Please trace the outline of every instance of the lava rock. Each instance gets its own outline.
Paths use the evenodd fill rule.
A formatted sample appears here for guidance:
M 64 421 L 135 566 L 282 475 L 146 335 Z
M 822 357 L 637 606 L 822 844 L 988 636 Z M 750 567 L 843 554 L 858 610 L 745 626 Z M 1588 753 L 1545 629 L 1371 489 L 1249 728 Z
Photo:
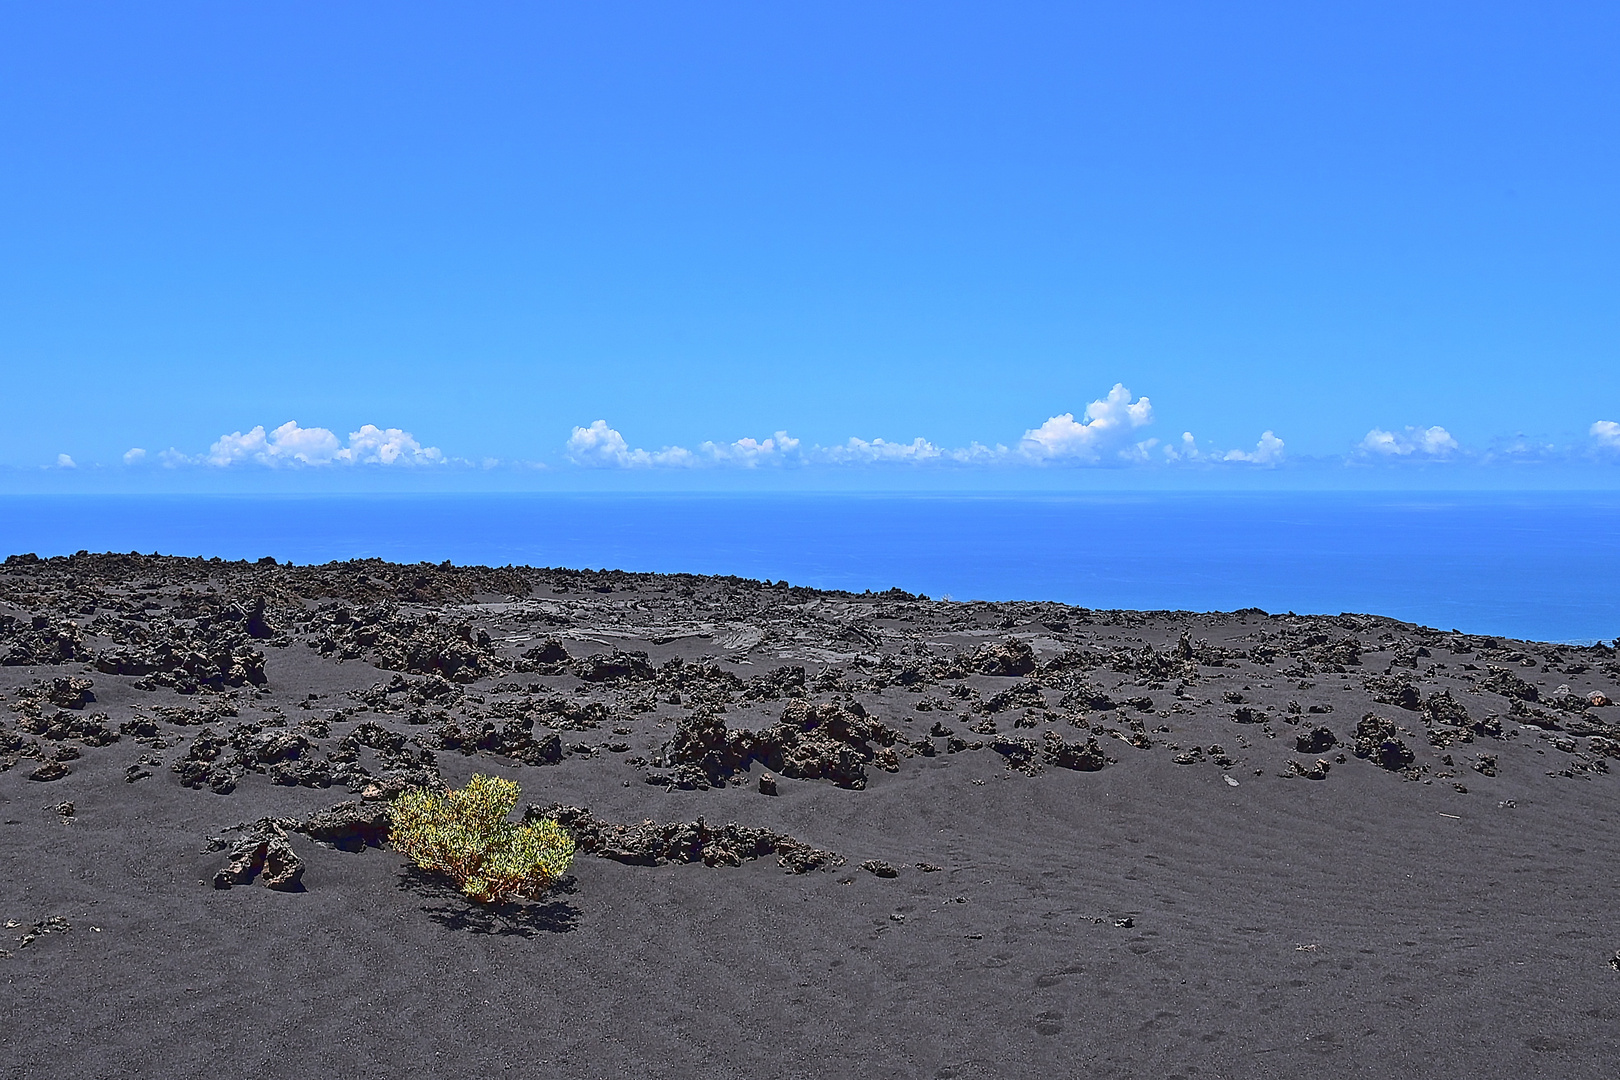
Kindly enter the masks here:
M 650 819 L 634 825 L 601 822 L 585 808 L 557 805 L 541 810 L 530 807 L 524 820 L 553 819 L 569 831 L 582 851 L 630 865 L 654 866 L 672 863 L 701 863 L 709 867 L 740 866 L 743 862 L 776 854 L 779 866 L 795 874 L 844 864 L 844 859 L 832 852 L 814 848 L 792 837 L 761 828 L 752 828 L 730 823 L 716 827 L 708 825 L 704 819 L 660 825 Z
M 1511 670 L 1496 666 L 1489 666 L 1487 676 L 1479 681 L 1482 689 L 1500 694 L 1510 699 L 1527 702 L 1539 701 L 1540 693 L 1536 687 L 1528 683 Z
M 80 677 L 58 677 L 53 679 L 46 689 L 45 696 L 50 703 L 65 709 L 81 710 L 88 704 L 95 701 L 96 697 L 92 690 L 93 684 L 91 680 Z
M 729 777 L 747 769 L 751 761 L 757 761 L 775 773 L 794 779 L 826 779 L 844 788 L 859 789 L 866 787 L 868 763 L 888 771 L 898 771 L 898 760 L 893 751 L 873 747 L 892 748 L 900 734 L 868 716 L 859 702 L 812 702 L 794 698 L 785 705 L 779 723 L 761 731 L 732 730 L 713 712 L 697 712 L 679 723 L 665 759 L 669 766 L 690 766 L 700 771 L 708 784 L 721 787 Z
M 575 664 L 575 675 L 586 681 L 613 684 L 630 681 L 641 681 L 653 678 L 654 672 L 645 652 L 637 651 L 632 652 L 616 651 L 610 654 L 595 654 Z
M 328 807 L 306 820 L 291 826 L 297 831 L 324 845 L 351 852 L 359 851 L 367 847 L 381 847 L 387 838 L 391 822 L 389 807 L 375 803 L 345 802 Z
M 55 622 L 45 614 L 35 614 L 26 622 L 9 615 L 0 615 L 0 666 L 41 666 L 66 664 L 89 659 L 81 629 L 73 622 Z
M 1296 750 L 1301 753 L 1314 754 L 1326 753 L 1338 744 L 1338 738 L 1332 730 L 1324 726 L 1318 726 L 1309 731 L 1301 732 L 1295 738 Z
M 1367 759 L 1383 768 L 1394 771 L 1403 769 L 1415 760 L 1415 756 L 1409 747 L 1398 738 L 1394 722 L 1368 714 L 1358 723 L 1354 747 L 1355 756 Z
M 52 782 L 70 775 L 71 769 L 65 764 L 59 760 L 52 760 L 41 765 L 28 774 L 27 779 L 31 781 L 42 782 Z
M 439 745 L 444 749 L 460 751 L 464 756 L 483 751 L 497 754 L 531 765 L 557 764 L 563 758 L 563 748 L 559 733 L 545 729 L 537 738 L 532 717 L 525 716 L 498 724 L 488 721 L 476 726 L 469 722 L 465 727 L 448 722 L 440 726 L 436 732 Z
M 1312 780 L 1325 780 L 1332 765 L 1325 759 L 1318 758 L 1312 765 L 1305 765 L 1296 760 L 1290 760 L 1287 764 L 1287 770 L 1283 775 L 1287 777 L 1300 777 Z
M 302 861 L 291 846 L 282 828 L 277 824 L 266 821 L 233 848 L 227 865 L 215 874 L 213 888 L 222 890 L 251 883 L 256 877 L 267 887 L 277 891 L 304 892 L 301 880 L 304 869 Z
M 1004 642 L 985 644 L 965 658 L 959 657 L 952 670 L 966 674 L 975 674 L 997 676 L 1016 676 L 1028 674 L 1036 670 L 1036 660 L 1033 650 L 1028 642 L 1017 639 L 1010 639 Z
M 1078 745 L 1068 743 L 1056 731 L 1047 731 L 1044 736 L 1044 755 L 1046 760 L 1054 766 L 1080 771 L 1099 771 L 1114 761 L 1104 753 L 1094 736 L 1089 737 L 1086 743 Z
M 87 746 L 104 746 L 119 741 L 120 734 L 107 725 L 108 718 L 104 713 L 82 716 L 59 710 L 50 716 L 24 717 L 18 721 L 18 727 L 23 731 L 55 741 L 76 740 Z
M 1032 775 L 1041 771 L 1043 765 L 1040 748 L 1033 740 L 1021 737 L 999 736 L 992 739 L 989 744 L 991 750 L 1004 758 L 1007 766 L 1011 770 Z
M 1392 705 L 1410 711 L 1416 711 L 1422 703 L 1421 695 L 1418 690 L 1409 680 L 1400 677 L 1368 676 L 1364 681 L 1364 687 L 1372 698 L 1379 703 Z

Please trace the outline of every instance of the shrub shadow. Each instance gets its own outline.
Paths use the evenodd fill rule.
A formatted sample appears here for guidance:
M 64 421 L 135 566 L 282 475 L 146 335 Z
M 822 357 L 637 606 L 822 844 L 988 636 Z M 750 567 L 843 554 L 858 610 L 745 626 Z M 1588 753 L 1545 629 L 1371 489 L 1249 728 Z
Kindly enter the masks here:
M 578 907 L 557 896 L 577 893 L 577 884 L 572 877 L 564 878 L 539 901 L 486 904 L 474 903 L 443 878 L 408 865 L 401 869 L 397 886 L 400 890 L 425 895 L 429 902 L 420 908 L 432 921 L 447 929 L 458 932 L 530 938 L 543 933 L 568 933 L 575 929 L 580 913 Z

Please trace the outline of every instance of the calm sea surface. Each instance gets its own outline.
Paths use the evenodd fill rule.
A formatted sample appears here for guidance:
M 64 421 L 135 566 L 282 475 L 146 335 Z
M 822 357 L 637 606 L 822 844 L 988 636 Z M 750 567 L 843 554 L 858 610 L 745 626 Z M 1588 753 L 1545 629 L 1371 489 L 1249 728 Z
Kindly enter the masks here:
M 354 557 L 729 574 L 856 591 L 892 587 L 960 599 L 1052 599 L 1090 607 L 1379 613 L 1443 628 L 1564 642 L 1620 636 L 1620 495 L 1609 492 L 1535 495 L 1203 494 L 1003 496 L 810 495 L 0 496 L 0 553 L 64 554 L 83 549 L 320 562 Z

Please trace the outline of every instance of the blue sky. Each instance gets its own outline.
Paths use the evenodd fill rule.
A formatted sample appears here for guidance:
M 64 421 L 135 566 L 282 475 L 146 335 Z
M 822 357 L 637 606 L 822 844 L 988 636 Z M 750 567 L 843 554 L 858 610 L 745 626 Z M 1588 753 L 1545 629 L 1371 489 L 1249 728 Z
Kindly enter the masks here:
M 1620 7 L 1594 4 L 886 4 L 49 4 L 0 8 L 0 370 L 4 375 L 0 486 L 11 489 L 365 485 L 573 487 L 649 484 L 908 484 L 966 486 L 1283 484 L 1620 484 Z

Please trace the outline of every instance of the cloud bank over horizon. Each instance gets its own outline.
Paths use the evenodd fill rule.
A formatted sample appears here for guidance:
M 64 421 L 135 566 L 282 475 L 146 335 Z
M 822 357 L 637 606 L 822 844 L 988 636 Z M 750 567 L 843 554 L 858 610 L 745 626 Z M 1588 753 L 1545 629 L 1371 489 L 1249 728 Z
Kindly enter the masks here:
M 782 430 L 763 440 L 744 438 L 731 443 L 703 442 L 694 451 L 677 445 L 654 450 L 632 447 L 622 433 L 601 419 L 573 428 L 565 447 L 567 459 L 577 466 L 600 468 L 793 467 L 809 465 L 854 466 L 886 465 L 1127 467 L 1151 464 L 1222 463 L 1274 466 L 1284 461 L 1284 441 L 1267 429 L 1253 449 L 1201 450 L 1191 431 L 1170 445 L 1140 434 L 1155 420 L 1149 397 L 1135 398 L 1124 384 L 1117 382 L 1107 395 L 1090 403 L 1078 420 L 1073 412 L 1057 414 L 1025 432 L 1015 445 L 972 443 L 961 447 L 941 446 L 920 435 L 908 442 L 853 436 L 841 444 L 807 446 Z
M 437 447 L 424 447 L 412 434 L 398 428 L 380 428 L 369 423 L 350 433 L 346 444 L 331 430 L 320 427 L 303 427 L 291 420 L 267 432 L 262 425 L 220 436 L 204 454 L 187 455 L 171 447 L 155 456 L 166 467 L 193 465 L 220 468 L 247 465 L 270 467 L 383 466 L 410 466 L 446 464 L 447 459 Z M 121 458 L 126 466 L 140 466 L 150 457 L 145 449 L 137 447 L 127 450 Z
M 1517 435 L 1498 438 L 1483 446 L 1467 446 L 1442 425 L 1375 427 L 1343 454 L 1300 458 L 1290 456 L 1284 439 L 1268 428 L 1250 448 L 1202 445 L 1190 430 L 1165 440 L 1147 433 L 1156 420 L 1152 401 L 1119 383 L 1078 412 L 1056 413 L 1008 443 L 942 445 L 920 435 L 906 442 L 856 436 L 832 444 L 807 443 L 780 429 L 767 436 L 650 449 L 636 446 L 604 418 L 573 428 L 561 448 L 563 463 L 580 469 L 607 470 L 741 469 L 826 467 L 1051 468 L 1123 469 L 1147 467 L 1277 468 L 1293 462 L 1368 467 L 1470 465 L 1482 466 L 1561 461 L 1620 464 L 1620 422 L 1604 419 L 1590 423 L 1584 441 L 1560 443 Z M 303 426 L 291 419 L 271 429 L 260 425 L 218 436 L 205 452 L 189 454 L 173 448 L 154 453 L 134 446 L 120 456 L 123 468 L 286 469 L 457 467 L 549 469 L 546 461 L 454 458 L 402 428 L 362 424 L 344 439 L 328 428 Z M 82 471 L 78 459 L 63 451 L 50 468 Z

